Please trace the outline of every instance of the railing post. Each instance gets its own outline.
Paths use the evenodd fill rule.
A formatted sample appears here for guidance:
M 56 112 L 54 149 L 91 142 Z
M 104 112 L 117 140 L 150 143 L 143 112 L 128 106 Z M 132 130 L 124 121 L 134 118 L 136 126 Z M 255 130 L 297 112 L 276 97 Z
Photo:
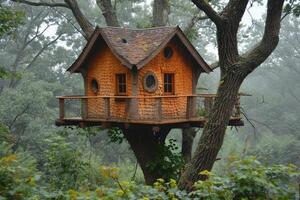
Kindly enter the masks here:
M 87 111 L 87 100 L 88 99 L 84 98 L 82 99 L 81 100 L 81 115 L 82 119 L 86 119 L 88 114 Z
M 159 98 L 155 98 L 156 106 L 156 110 L 155 108 L 156 112 L 156 119 L 157 121 L 161 121 L 162 119 L 162 97 L 157 97 Z
M 65 116 L 64 107 L 64 98 L 59 98 L 59 117 L 62 121 L 63 120 Z
M 105 109 L 104 107 L 105 111 L 105 115 L 106 119 L 110 119 L 110 98 L 108 97 L 104 97 L 104 103 Z

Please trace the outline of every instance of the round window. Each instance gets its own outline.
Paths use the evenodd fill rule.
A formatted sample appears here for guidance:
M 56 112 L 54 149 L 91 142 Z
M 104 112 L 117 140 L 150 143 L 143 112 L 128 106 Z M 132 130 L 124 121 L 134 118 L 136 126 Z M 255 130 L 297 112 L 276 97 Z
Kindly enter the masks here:
M 157 78 L 154 73 L 150 72 L 148 72 L 144 77 L 143 81 L 144 89 L 148 92 L 155 92 L 157 88 Z
M 171 47 L 166 47 L 164 50 L 164 54 L 165 58 L 169 59 L 170 58 L 171 58 L 173 54 L 173 49 L 172 51 Z
M 91 82 L 92 91 L 95 93 L 98 93 L 99 89 L 99 86 L 97 80 L 93 79 Z

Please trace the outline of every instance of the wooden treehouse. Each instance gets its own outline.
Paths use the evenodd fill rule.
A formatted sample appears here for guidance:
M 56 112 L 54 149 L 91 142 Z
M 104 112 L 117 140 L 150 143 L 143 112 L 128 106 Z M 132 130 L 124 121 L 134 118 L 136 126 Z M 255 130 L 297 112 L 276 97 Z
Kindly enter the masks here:
M 203 127 L 210 112 L 216 95 L 212 94 L 197 94 L 196 90 L 198 79 L 201 73 L 209 73 L 211 69 L 185 36 L 179 27 L 164 27 L 138 30 L 134 29 L 109 27 L 96 29 L 78 58 L 67 71 L 82 74 L 84 81 L 85 94 L 81 96 L 58 96 L 60 117 L 56 121 L 56 125 L 61 126 L 77 125 L 82 127 L 89 126 L 143 126 L 180 128 L 189 127 Z M 229 124 L 233 126 L 242 126 L 239 97 L 238 97 Z

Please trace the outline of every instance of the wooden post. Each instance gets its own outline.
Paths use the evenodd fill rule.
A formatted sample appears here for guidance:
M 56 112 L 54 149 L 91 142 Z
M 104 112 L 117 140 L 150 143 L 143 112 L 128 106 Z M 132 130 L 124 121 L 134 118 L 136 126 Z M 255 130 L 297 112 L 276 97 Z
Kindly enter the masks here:
M 87 100 L 88 99 L 84 98 L 82 99 L 81 100 L 81 115 L 82 119 L 86 119 L 88 115 L 87 110 Z
M 106 119 L 110 119 L 110 98 L 108 97 L 104 97 L 104 101 L 105 111 L 105 117 Z
M 186 114 L 186 118 L 189 119 L 195 117 L 196 117 L 197 113 L 196 110 L 197 112 L 197 104 L 196 99 L 197 101 L 196 97 L 197 98 L 196 96 L 187 96 L 187 101 Z
M 162 97 L 157 97 L 156 99 L 155 97 L 156 105 L 156 110 L 155 108 L 156 112 L 156 119 L 157 121 L 161 121 L 162 119 Z
M 63 120 L 65 116 L 63 115 L 65 115 L 64 110 L 64 99 L 63 98 L 59 98 L 59 116 L 61 120 Z

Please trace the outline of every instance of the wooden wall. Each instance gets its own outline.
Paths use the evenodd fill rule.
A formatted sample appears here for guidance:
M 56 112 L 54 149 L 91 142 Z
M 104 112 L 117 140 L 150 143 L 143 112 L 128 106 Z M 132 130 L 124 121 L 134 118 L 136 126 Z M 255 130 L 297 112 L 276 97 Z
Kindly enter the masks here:
M 182 47 L 177 45 L 177 42 L 174 38 L 167 46 L 171 47 L 173 51 L 173 56 L 169 59 L 165 58 L 164 55 L 163 50 L 151 60 L 148 64 L 138 71 L 138 89 L 137 96 L 154 96 L 164 95 L 163 88 L 163 72 L 175 73 L 175 95 L 188 95 L 192 94 L 192 65 L 191 60 Z M 111 52 L 107 45 L 99 45 L 98 49 L 95 52 L 90 58 L 85 79 L 86 93 L 87 96 L 101 95 L 114 96 L 116 89 L 115 73 L 127 73 L 127 95 L 132 95 L 132 77 L 131 72 L 127 67 L 123 66 L 120 62 Z M 186 108 L 187 102 L 186 98 L 167 98 L 162 100 L 162 110 L 163 118 L 185 118 L 186 114 Z M 156 113 L 156 106 L 155 99 L 140 99 L 138 104 L 139 116 L 141 116 L 145 119 L 152 119 Z M 87 109 L 88 117 L 100 118 L 104 117 L 104 99 L 89 99 Z M 143 77 L 148 72 L 153 72 L 156 74 L 158 81 L 158 88 L 154 93 L 150 93 L 144 90 L 143 85 Z M 125 109 L 125 101 L 119 101 L 111 100 L 111 117 L 116 118 L 125 118 L 126 114 Z M 91 81 L 94 77 L 98 81 L 100 88 L 99 93 L 95 94 L 92 90 L 91 85 Z

